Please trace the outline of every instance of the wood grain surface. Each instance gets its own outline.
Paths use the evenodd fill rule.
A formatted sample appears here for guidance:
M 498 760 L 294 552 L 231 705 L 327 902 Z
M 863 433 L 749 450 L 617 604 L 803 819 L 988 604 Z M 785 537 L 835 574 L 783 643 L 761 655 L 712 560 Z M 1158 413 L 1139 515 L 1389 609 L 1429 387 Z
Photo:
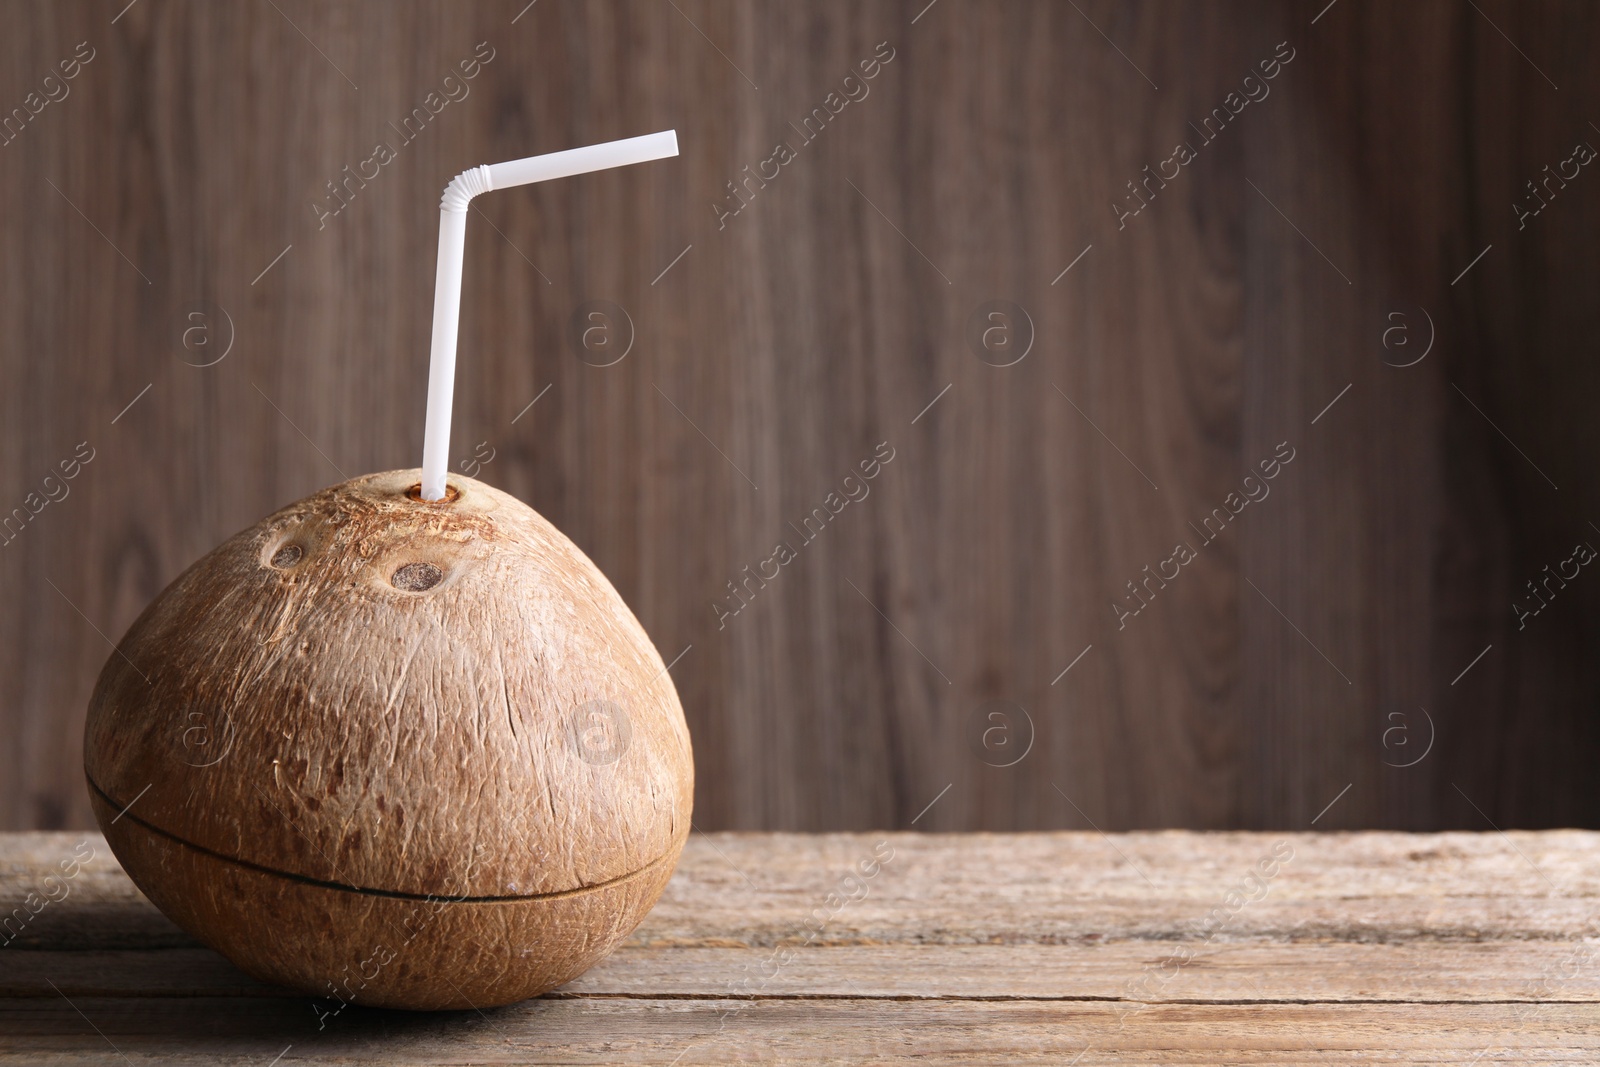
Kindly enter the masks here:
M 507 1063 L 713 1063 L 755 1059 L 791 1062 L 1347 1063 L 1591 1062 L 1600 1052 L 1600 835 L 1588 832 L 1198 834 L 1174 831 L 1119 834 L 694 834 L 658 906 L 615 954 L 581 978 L 537 1000 L 481 1012 L 410 1014 L 308 999 L 255 982 L 166 922 L 125 878 L 98 834 L 0 835 L 0 902 L 13 906 L 0 957 L 0 1062 L 89 1063 L 120 1053 L 130 1062 Z
M 1579 542 L 1598 544 L 1594 271 L 1600 180 L 1571 160 L 1578 141 L 1600 145 L 1599 11 L 1580 2 L 1266 2 L 583 2 L 10 2 L 0 7 L 0 308 L 0 517 L 22 511 L 0 545 L 0 826 L 60 828 L 91 824 L 79 767 L 83 716 L 94 676 L 138 611 L 183 569 L 228 536 L 325 484 L 419 462 L 439 190 L 463 167 L 673 127 L 684 153 L 671 161 L 486 196 L 475 204 L 467 249 L 452 466 L 528 501 L 585 550 L 616 585 L 670 664 L 695 743 L 699 827 L 789 829 L 1461 828 L 1597 825 L 1600 582 L 1572 561 Z

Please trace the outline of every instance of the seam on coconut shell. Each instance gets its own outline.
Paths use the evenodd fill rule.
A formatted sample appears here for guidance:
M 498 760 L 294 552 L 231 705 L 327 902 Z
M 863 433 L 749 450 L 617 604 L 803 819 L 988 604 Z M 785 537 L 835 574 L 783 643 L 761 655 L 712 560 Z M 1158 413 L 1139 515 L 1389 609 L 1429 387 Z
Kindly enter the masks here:
M 559 891 L 533 894 L 490 896 L 456 896 L 445 894 L 429 894 L 364 887 L 326 880 L 282 870 L 233 856 L 190 842 L 143 819 L 117 803 L 86 774 L 86 782 L 98 797 L 113 808 L 123 811 L 119 818 L 126 818 L 154 834 L 181 846 L 230 864 L 307 885 L 357 894 L 428 902 L 432 901 L 452 903 L 518 903 L 571 897 L 619 885 L 649 873 L 666 862 L 675 852 L 670 848 L 655 859 L 632 871 L 605 881 Z

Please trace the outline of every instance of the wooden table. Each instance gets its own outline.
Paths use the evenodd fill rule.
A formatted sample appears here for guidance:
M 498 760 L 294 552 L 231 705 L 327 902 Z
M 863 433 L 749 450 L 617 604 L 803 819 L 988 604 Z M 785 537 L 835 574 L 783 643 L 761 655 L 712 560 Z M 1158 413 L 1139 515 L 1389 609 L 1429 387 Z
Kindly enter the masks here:
M 947 1060 L 1072 1063 L 1600 1062 L 1600 833 L 1559 831 L 1440 835 L 1188 833 L 972 835 L 870 834 L 694 834 L 662 902 L 622 950 L 579 980 L 543 998 L 500 1010 L 428 1015 L 337 1007 L 259 985 L 175 929 L 136 892 L 97 834 L 0 834 L 0 900 L 13 911 L 0 963 L 0 1063 L 164 1062 L 171 1063 L 707 1063 L 755 1058 L 799 1062 Z M 93 855 L 69 881 L 45 881 L 75 851 Z

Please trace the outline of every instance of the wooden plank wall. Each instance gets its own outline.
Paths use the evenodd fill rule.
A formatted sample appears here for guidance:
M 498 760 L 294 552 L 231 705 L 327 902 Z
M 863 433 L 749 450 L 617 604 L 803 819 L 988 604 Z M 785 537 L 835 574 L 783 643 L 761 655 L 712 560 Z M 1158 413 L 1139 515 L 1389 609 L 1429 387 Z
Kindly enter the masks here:
M 1596 825 L 1598 577 L 1551 582 L 1538 614 L 1525 586 L 1600 538 L 1595 457 L 1595 266 L 1600 180 L 1572 158 L 1578 141 L 1600 146 L 1596 10 L 1582 3 L 1055 3 L 490 0 L 408 5 L 101 0 L 0 6 L 0 109 L 24 108 L 0 151 L 0 507 L 28 513 L 0 550 L 0 827 L 88 825 L 79 754 L 83 708 L 110 644 L 168 581 L 229 533 L 341 476 L 418 463 L 439 189 L 464 166 L 676 127 L 681 159 L 484 198 L 470 226 L 453 456 L 553 519 L 609 574 L 670 661 L 696 744 L 700 828 L 859 829 L 1454 827 Z M 734 594 L 782 540 L 796 558 Z M 804 517 L 861 491 L 807 541 Z M 844 478 L 890 449 L 870 483 Z

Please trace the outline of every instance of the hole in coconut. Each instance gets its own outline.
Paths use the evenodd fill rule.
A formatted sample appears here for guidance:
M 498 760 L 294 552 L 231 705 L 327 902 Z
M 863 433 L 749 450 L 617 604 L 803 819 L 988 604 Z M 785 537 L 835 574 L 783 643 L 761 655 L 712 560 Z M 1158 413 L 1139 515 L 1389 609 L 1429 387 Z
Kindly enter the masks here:
M 434 564 L 423 562 L 414 562 L 405 565 L 396 570 L 391 578 L 391 583 L 398 589 L 413 592 L 421 592 L 432 588 L 441 582 L 444 576 L 442 570 Z
M 304 549 L 298 544 L 290 543 L 284 545 L 277 550 L 270 560 L 272 566 L 279 569 L 288 569 L 301 561 L 305 554 Z
M 405 491 L 405 495 L 411 500 L 433 505 L 453 503 L 458 500 L 461 494 L 460 490 L 455 486 L 447 483 L 445 496 L 442 500 L 424 501 L 421 495 L 421 482 L 414 484 Z

